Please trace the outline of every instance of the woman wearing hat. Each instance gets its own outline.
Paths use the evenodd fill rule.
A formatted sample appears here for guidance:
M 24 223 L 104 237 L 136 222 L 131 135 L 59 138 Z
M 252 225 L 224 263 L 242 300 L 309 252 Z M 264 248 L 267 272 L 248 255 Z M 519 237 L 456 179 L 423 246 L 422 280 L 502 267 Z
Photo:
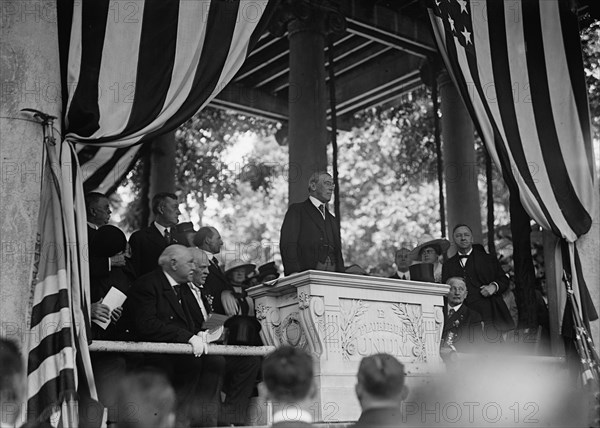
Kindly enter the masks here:
M 231 317 L 224 323 L 228 330 L 228 344 L 239 345 L 252 345 L 261 346 L 262 342 L 259 334 L 261 327 L 255 316 L 254 303 L 251 297 L 249 297 L 246 291 L 247 286 L 246 277 L 255 270 L 255 265 L 244 262 L 240 260 L 234 260 L 230 268 L 225 271 L 226 276 L 230 282 L 233 288 L 233 296 L 236 300 L 238 304 L 238 308 L 237 313 L 233 314 L 228 313 Z
M 450 246 L 450 242 L 446 239 L 434 239 L 430 236 L 426 236 L 421 240 L 424 242 L 412 250 L 410 254 L 415 260 L 419 260 L 423 263 L 429 263 L 433 264 L 434 279 L 436 283 L 441 283 L 442 273 L 442 260 Z

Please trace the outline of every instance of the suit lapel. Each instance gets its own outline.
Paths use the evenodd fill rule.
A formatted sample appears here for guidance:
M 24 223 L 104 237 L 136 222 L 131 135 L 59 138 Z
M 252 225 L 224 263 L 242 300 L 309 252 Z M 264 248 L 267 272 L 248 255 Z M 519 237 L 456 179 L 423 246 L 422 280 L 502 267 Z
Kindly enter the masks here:
M 187 306 L 191 316 L 192 316 L 192 321 L 196 324 L 198 329 L 201 328 L 204 321 L 204 317 L 197 301 L 194 293 L 192 290 L 193 285 L 188 283 L 187 287 L 182 287 L 182 299 L 186 299 Z M 207 307 L 206 302 L 203 297 L 203 302 L 206 309 Z
M 304 209 L 307 214 L 312 221 L 316 224 L 323 233 L 325 232 L 325 221 L 322 216 L 319 210 L 312 203 L 308 198 L 304 204 Z M 327 216 L 327 209 L 326 214 Z
M 161 244 L 166 247 L 166 242 L 164 237 L 156 227 L 153 222 L 147 229 L 148 233 L 148 239 L 156 243 L 157 244 Z
M 211 259 L 209 263 L 209 273 L 214 275 L 224 282 L 228 282 L 228 281 L 220 267 L 215 264 Z
M 163 272 L 162 276 L 163 278 L 163 294 L 176 313 L 181 317 L 181 319 L 188 323 L 188 321 L 184 311 L 173 289 Z

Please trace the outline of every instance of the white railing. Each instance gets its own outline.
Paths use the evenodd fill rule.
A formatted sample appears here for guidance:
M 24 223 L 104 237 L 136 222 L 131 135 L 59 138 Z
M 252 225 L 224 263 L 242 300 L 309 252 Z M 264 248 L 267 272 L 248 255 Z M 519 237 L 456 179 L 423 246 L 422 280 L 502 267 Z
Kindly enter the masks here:
M 119 341 L 112 341 L 94 340 L 89 347 L 90 352 L 120 352 L 143 353 L 178 354 L 193 354 L 192 345 L 184 343 L 141 342 Z M 207 354 L 214 355 L 241 356 L 264 356 L 275 350 L 275 346 L 249 346 L 208 344 Z

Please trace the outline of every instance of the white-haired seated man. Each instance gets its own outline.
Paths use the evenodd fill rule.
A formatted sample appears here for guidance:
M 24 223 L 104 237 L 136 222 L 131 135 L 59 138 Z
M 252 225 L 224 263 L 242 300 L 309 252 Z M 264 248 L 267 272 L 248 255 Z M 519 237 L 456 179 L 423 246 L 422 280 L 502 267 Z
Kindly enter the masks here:
M 195 266 L 191 250 L 181 245 L 172 245 L 163 250 L 158 260 L 159 267 L 136 280 L 130 290 L 126 310 L 131 310 L 135 334 L 138 340 L 160 342 L 188 343 L 192 345 L 194 355 L 171 355 L 147 354 L 144 359 L 147 366 L 155 367 L 165 373 L 175 388 L 177 396 L 177 412 L 178 424 L 190 424 L 194 426 L 217 426 L 220 402 L 220 387 L 226 362 L 222 356 L 206 355 L 207 344 L 206 333 L 200 331 L 201 326 L 192 313 L 197 304 L 188 284 L 193 280 Z

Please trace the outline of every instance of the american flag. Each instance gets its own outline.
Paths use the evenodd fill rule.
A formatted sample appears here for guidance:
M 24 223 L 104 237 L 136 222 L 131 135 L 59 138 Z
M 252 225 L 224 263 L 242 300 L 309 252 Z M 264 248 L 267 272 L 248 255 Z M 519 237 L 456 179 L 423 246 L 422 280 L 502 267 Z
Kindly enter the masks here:
M 578 238 L 590 230 L 597 198 L 587 91 L 583 71 L 577 16 L 569 7 L 569 2 L 553 0 L 434 0 L 429 3 L 428 11 L 437 45 L 449 73 L 460 93 L 480 135 L 494 161 L 500 167 L 511 192 L 516 192 L 527 213 L 540 225 L 569 243 L 570 262 L 573 273 L 581 269 L 576 265 Z M 579 312 L 585 312 L 587 291 L 585 284 L 576 280 L 580 275 L 574 275 L 573 288 L 578 298 Z M 558 287 L 563 305 L 566 299 L 564 287 Z
M 149 0 L 141 2 L 99 0 L 84 2 L 70 0 L 59 3 L 59 23 L 64 19 L 60 40 L 61 57 L 65 59 L 64 75 L 66 139 L 75 144 L 84 176 L 85 191 L 107 192 L 127 174 L 145 142 L 174 129 L 210 102 L 227 84 L 240 68 L 252 47 L 264 33 L 277 1 L 261 0 Z
M 60 410 L 62 426 L 77 427 L 76 400 L 81 397 L 97 400 L 89 355 L 87 332 L 90 316 L 86 215 L 83 195 L 84 181 L 89 180 L 90 187 L 105 191 L 126 174 L 142 143 L 177 127 L 202 108 L 230 81 L 244 61 L 251 47 L 263 33 L 276 2 L 265 0 L 166 0 L 126 1 L 102 0 L 86 1 L 68 0 L 57 2 L 60 59 L 63 76 L 64 140 L 46 146 L 45 174 L 39 218 L 38 258 L 34 270 L 34 292 L 29 341 L 28 376 L 28 416 L 32 419 L 45 419 L 54 412 Z

